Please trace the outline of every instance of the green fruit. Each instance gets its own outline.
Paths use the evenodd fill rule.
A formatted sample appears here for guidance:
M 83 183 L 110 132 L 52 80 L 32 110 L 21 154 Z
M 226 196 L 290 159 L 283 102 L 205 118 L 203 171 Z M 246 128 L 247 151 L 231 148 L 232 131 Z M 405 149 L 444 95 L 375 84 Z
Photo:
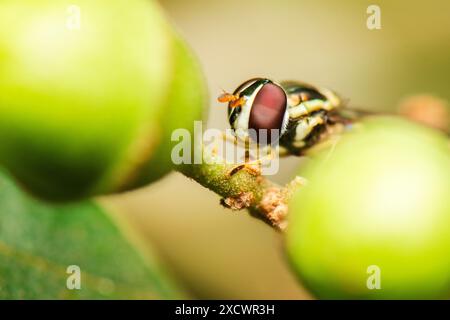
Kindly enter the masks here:
M 173 162 L 171 156 L 173 147 L 180 141 L 172 141 L 172 133 L 178 129 L 187 129 L 191 135 L 191 141 L 192 151 L 199 145 L 195 145 L 194 134 L 194 121 L 200 121 L 205 118 L 205 112 L 206 108 L 198 108 L 206 105 L 207 95 L 204 78 L 199 65 L 189 49 L 177 35 L 174 36 L 173 50 L 174 72 L 171 80 L 169 93 L 166 98 L 165 107 L 161 109 L 162 113 L 160 118 L 164 126 L 161 133 L 160 142 L 154 153 L 153 157 L 140 171 L 140 176 L 133 182 L 133 186 L 139 186 L 143 185 L 148 181 L 156 180 L 174 168 Z
M 450 156 L 448 138 L 443 134 L 400 119 L 390 118 L 378 118 L 365 122 L 362 132 L 356 132 L 343 138 L 331 154 L 326 153 L 313 160 L 300 174 L 308 178 L 310 184 L 294 195 L 290 209 L 290 223 L 287 233 L 287 251 L 293 267 L 304 284 L 319 298 L 389 299 L 406 298 L 450 298 Z
M 0 164 L 5 167 L 31 192 L 43 198 L 55 200 L 70 200 L 122 190 L 128 187 L 148 183 L 168 172 L 170 162 L 147 166 L 157 155 L 156 151 L 164 141 L 165 124 L 178 115 L 175 105 L 171 113 L 165 112 L 173 78 L 186 63 L 180 61 L 180 54 L 171 31 L 164 20 L 158 7 L 148 0 L 78 0 L 72 1 L 50 0 L 8 0 L 0 2 Z M 203 96 L 191 104 L 181 104 L 177 107 L 194 109 L 183 125 L 198 118 L 202 105 Z M 196 81 L 197 91 L 203 93 L 203 83 Z

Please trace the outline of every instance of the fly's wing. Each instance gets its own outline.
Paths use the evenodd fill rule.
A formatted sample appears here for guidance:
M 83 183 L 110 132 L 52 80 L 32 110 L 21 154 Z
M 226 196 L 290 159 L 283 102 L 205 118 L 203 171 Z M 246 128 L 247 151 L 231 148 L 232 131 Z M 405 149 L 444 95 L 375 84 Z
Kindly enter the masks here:
M 328 122 L 331 124 L 341 123 L 345 125 L 354 123 L 360 121 L 366 117 L 381 114 L 378 112 L 376 112 L 360 109 L 348 107 L 342 107 L 331 110 L 328 114 Z

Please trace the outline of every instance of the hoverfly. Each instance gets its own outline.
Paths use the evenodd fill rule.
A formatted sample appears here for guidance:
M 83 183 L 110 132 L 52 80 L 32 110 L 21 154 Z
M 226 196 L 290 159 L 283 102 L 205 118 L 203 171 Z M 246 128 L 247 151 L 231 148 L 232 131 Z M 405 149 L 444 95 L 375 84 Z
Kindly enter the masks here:
M 306 83 L 293 81 L 287 81 L 279 83 L 266 78 L 253 78 L 241 84 L 232 94 L 225 92 L 217 99 L 221 103 L 228 102 L 228 120 L 236 138 L 242 141 L 254 140 L 259 144 L 261 138 L 258 133 L 261 129 L 270 130 L 278 130 L 279 134 L 276 141 L 268 141 L 269 146 L 278 145 L 281 155 L 301 155 L 324 138 L 330 125 L 338 123 L 347 125 L 352 123 L 352 116 L 344 116 L 342 111 L 344 104 L 341 98 L 334 92 L 328 89 L 316 87 Z

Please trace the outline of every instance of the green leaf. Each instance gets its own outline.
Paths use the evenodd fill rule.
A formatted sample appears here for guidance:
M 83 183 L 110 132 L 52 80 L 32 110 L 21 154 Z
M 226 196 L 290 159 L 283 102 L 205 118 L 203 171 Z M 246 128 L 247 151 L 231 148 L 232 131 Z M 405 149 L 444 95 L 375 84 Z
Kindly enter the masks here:
M 104 298 L 121 299 L 170 299 L 179 298 L 180 294 L 173 286 L 152 258 L 139 252 L 116 225 L 109 214 L 95 202 L 89 201 L 68 205 L 52 205 L 41 203 L 20 191 L 9 178 L 0 172 L 0 299 L 100 299 Z M 69 265 L 79 266 L 81 273 L 81 289 L 68 289 L 66 282 L 72 274 L 66 272 Z

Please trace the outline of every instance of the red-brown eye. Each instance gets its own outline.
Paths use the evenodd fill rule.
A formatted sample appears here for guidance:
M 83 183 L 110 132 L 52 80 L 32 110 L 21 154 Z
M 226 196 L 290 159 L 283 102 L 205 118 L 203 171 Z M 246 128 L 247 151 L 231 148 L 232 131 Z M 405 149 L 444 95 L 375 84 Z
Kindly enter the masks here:
M 251 109 L 249 121 L 249 129 L 255 129 L 258 133 L 258 130 L 263 129 L 269 130 L 266 134 L 270 137 L 270 129 L 277 129 L 281 131 L 284 117 L 286 111 L 287 101 L 286 95 L 283 89 L 277 85 L 272 83 L 267 83 L 260 89 L 255 98 Z

